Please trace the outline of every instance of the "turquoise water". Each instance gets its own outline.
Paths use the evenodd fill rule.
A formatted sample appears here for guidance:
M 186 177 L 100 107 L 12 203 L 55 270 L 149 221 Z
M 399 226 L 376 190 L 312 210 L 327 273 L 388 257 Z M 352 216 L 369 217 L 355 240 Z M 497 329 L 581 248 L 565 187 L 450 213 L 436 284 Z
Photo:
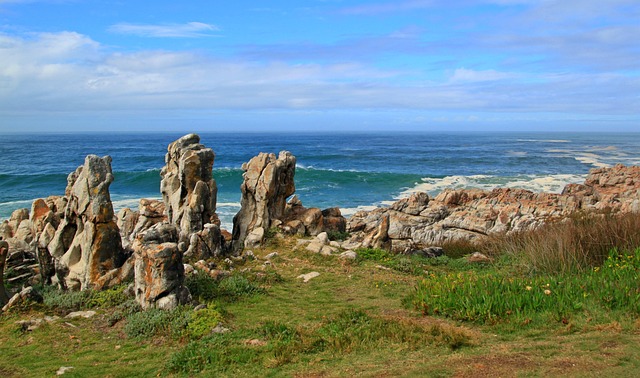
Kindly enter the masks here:
M 242 176 L 241 165 L 260 152 L 291 151 L 297 158 L 296 191 L 305 206 L 328 207 L 339 206 L 347 216 L 360 208 L 383 205 L 415 190 L 423 190 L 433 195 L 447 187 L 477 187 L 489 189 L 498 186 L 522 187 L 530 190 L 559 192 L 567 183 L 582 181 L 590 169 L 620 163 L 628 165 L 640 164 L 640 134 L 555 133 L 551 134 L 490 133 L 357 134 L 290 133 L 272 134 L 211 134 L 201 134 L 201 142 L 215 151 L 214 175 L 219 187 L 218 212 L 225 226 L 230 227 L 232 217 L 238 211 Z M 160 169 L 163 165 L 167 145 L 182 135 L 176 134 L 105 134 L 73 135 L 69 134 L 23 135 L 2 135 L 0 145 L 0 219 L 7 218 L 16 208 L 29 207 L 34 198 L 64 194 L 67 175 L 83 163 L 87 154 L 112 155 L 115 180 L 110 188 L 115 208 L 136 207 L 138 198 L 159 198 Z

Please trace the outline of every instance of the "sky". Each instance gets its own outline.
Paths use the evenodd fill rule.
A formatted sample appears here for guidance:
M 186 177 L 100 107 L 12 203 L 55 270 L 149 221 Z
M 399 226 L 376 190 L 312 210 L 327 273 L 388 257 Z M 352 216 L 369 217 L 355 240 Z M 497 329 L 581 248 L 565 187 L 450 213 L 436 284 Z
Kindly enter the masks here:
M 305 131 L 508 131 L 640 131 L 640 0 L 434 0 L 360 1 L 352 0 L 190 1 L 0 0 L 0 133 L 14 132 Z

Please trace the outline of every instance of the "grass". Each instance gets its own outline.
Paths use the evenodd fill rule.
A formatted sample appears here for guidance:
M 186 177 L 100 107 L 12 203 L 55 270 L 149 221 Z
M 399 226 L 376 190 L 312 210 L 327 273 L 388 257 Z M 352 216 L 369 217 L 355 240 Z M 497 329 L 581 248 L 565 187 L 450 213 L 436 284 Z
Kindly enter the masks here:
M 640 270 L 640 248 L 632 252 L 623 253 L 613 250 L 602 266 L 594 268 L 590 271 L 571 274 L 564 273 L 526 277 L 516 275 L 508 276 L 498 271 L 431 274 L 417 285 L 411 302 L 426 315 L 437 314 L 459 320 L 483 323 L 493 323 L 510 320 L 526 324 L 538 319 L 537 323 L 552 321 L 567 323 L 572 317 L 579 316 L 587 318 L 596 313 L 607 313 L 614 311 L 620 316 L 630 315 L 634 317 L 640 316 L 640 288 L 637 284 Z
M 640 368 L 640 318 L 637 306 L 638 249 L 610 250 L 601 263 L 574 270 L 546 270 L 532 267 L 522 252 L 494 250 L 492 263 L 475 265 L 457 257 L 476 247 L 460 245 L 433 259 L 395 255 L 379 250 L 358 250 L 359 261 L 349 262 L 304 251 L 292 238 L 273 237 L 276 242 L 263 249 L 253 250 L 259 259 L 245 263 L 229 277 L 219 281 L 200 274 L 189 277 L 186 283 L 194 296 L 209 307 L 198 311 L 183 307 L 170 312 L 154 310 L 142 312 L 120 287 L 110 292 L 65 294 L 43 291 L 44 304 L 0 315 L 0 376 L 31 377 L 52 376 L 61 365 L 75 367 L 66 375 L 88 377 L 166 376 L 279 377 L 306 376 L 429 376 L 433 377 L 534 376 L 633 376 Z M 30 332 L 22 331 L 15 321 L 89 308 L 99 313 L 92 319 L 59 319 Z M 321 275 L 304 284 L 297 276 L 314 270 Z M 263 257 L 277 249 L 279 257 L 264 265 Z M 212 334 L 211 329 L 221 323 L 229 332 Z
M 542 273 L 573 272 L 588 270 L 603 263 L 613 248 L 622 251 L 631 251 L 640 246 L 640 216 L 636 213 L 619 214 L 611 213 L 580 213 L 560 221 L 548 224 L 533 232 L 493 236 L 486 240 L 482 250 L 489 254 L 509 254 L 515 256 L 528 271 L 535 274 Z

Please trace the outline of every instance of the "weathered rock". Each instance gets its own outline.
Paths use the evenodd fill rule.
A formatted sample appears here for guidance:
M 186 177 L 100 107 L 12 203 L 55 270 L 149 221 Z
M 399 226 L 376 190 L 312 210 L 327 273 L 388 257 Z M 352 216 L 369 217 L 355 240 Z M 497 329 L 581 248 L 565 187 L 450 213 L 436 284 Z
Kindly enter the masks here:
M 356 252 L 354 251 L 348 250 L 350 251 L 346 251 L 340 254 L 339 258 L 345 260 L 349 260 L 353 261 L 357 260 L 358 256 Z
M 187 241 L 191 234 L 203 230 L 204 225 L 208 223 L 220 223 L 215 214 L 217 194 L 217 186 L 212 174 L 215 155 L 213 151 L 200 143 L 200 137 L 195 134 L 190 134 L 180 138 L 169 145 L 165 160 L 166 164 L 161 171 L 161 190 L 164 203 L 166 207 L 166 214 L 169 222 L 178 226 L 181 232 L 181 241 Z
M 212 257 L 219 257 L 223 255 L 225 244 L 225 240 L 221 232 L 219 225 L 207 223 L 202 231 L 191 234 L 189 246 L 184 256 L 192 260 L 208 259 Z
M 140 239 L 134 242 L 135 268 L 135 291 L 136 299 L 143 309 L 147 309 L 155 307 L 169 309 L 178 305 L 187 303 L 191 298 L 184 284 L 184 266 L 182 262 L 182 254 L 178 249 L 177 244 L 171 242 L 142 244 Z
M 61 222 L 47 247 L 48 252 L 56 261 L 56 274 L 59 283 L 63 288 L 82 289 L 93 287 L 102 275 L 122 265 L 126 258 L 122 248 L 121 239 L 114 215 L 109 193 L 109 186 L 113 180 L 110 156 L 101 157 L 90 155 L 85 158 L 85 164 L 69 175 L 67 180 L 68 184 L 66 190 L 67 202 Z M 51 237 L 48 233 L 42 242 Z
M 3 279 L 4 275 L 4 270 L 7 254 L 8 256 L 9 247 L 8 243 L 4 240 L 0 240 L 0 305 L 4 306 L 9 300 L 7 293 L 6 293 Z
M 606 210 L 617 212 L 640 211 L 640 167 L 626 167 L 618 165 L 612 168 L 604 168 L 592 170 L 583 185 L 569 184 L 561 194 L 537 193 L 521 189 L 500 188 L 490 191 L 475 189 L 446 189 L 431 200 L 425 193 L 416 193 L 409 197 L 398 201 L 388 208 L 379 208 L 372 211 L 362 211 L 355 214 L 349 219 L 347 229 L 353 236 L 343 247 L 358 243 L 362 246 L 388 249 L 400 253 L 410 250 L 419 251 L 451 241 L 460 240 L 472 241 L 490 234 L 526 231 L 536 229 L 547 222 L 560 219 L 577 211 Z
M 241 251 L 245 246 L 245 239 L 256 229 L 268 230 L 271 226 L 273 221 L 283 219 L 287 198 L 293 194 L 295 190 L 294 180 L 296 159 L 292 154 L 283 150 L 276 159 L 275 154 L 261 153 L 242 166 L 244 173 L 241 188 L 241 208 L 234 218 L 233 234 L 233 243 L 232 247 L 234 251 Z M 255 237 L 250 243 L 255 244 Z
M 29 300 L 41 303 L 43 300 L 42 296 L 33 289 L 34 288 L 30 286 L 25 288 L 11 297 L 7 303 L 2 307 L 2 311 L 5 312 L 12 308 L 17 306 Z
M 136 211 L 134 211 L 129 208 L 122 208 L 117 214 L 116 219 L 116 223 L 120 231 L 120 234 L 124 245 L 124 242 L 128 242 L 130 237 L 133 233 L 137 223 L 139 219 L 140 214 Z

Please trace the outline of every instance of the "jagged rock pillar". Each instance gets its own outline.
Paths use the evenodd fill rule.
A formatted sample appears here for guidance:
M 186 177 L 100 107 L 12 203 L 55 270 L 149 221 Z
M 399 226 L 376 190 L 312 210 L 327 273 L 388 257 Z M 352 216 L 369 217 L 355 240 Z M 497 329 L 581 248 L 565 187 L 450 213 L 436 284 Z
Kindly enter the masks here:
M 47 246 L 49 252 L 56 262 L 56 273 L 61 287 L 77 290 L 93 287 L 100 277 L 123 264 L 126 258 L 122 247 L 120 233 L 114 218 L 114 214 L 109 192 L 109 186 L 113 180 L 110 156 L 101 157 L 89 155 L 82 166 L 68 176 L 68 183 L 65 195 L 68 201 L 64 210 L 63 218 Z
M 181 241 L 188 241 L 189 236 L 193 233 L 203 230 L 205 224 L 219 222 L 215 214 L 217 195 L 217 186 L 212 174 L 215 155 L 213 150 L 200 144 L 200 137 L 195 134 L 190 134 L 180 138 L 169 145 L 165 160 L 166 164 L 161 171 L 161 189 L 163 200 L 165 204 L 168 222 L 176 225 L 180 228 L 181 236 Z
M 233 248 L 235 252 L 242 250 L 247 242 L 252 244 L 261 242 L 265 231 L 269 229 L 273 220 L 280 219 L 284 216 L 287 198 L 295 192 L 295 185 L 294 181 L 296 158 L 289 151 L 282 151 L 276 159 L 275 154 L 261 153 L 242 166 L 244 180 L 241 186 L 241 208 L 234 218 L 233 223 Z

